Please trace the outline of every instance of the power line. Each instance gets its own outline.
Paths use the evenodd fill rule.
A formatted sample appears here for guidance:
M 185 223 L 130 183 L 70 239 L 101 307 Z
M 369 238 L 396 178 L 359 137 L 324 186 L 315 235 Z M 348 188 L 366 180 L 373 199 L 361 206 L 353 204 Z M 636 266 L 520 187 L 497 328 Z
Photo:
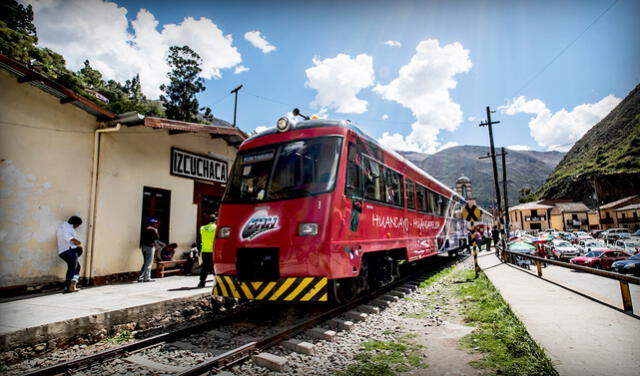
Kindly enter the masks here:
M 548 63 L 530 79 L 519 89 L 516 92 L 511 98 L 515 97 L 528 86 L 543 73 L 562 55 L 579 40 L 582 36 L 610 10 L 619 0 L 614 0 L 611 4 L 592 21 L 577 37 L 566 46 Z

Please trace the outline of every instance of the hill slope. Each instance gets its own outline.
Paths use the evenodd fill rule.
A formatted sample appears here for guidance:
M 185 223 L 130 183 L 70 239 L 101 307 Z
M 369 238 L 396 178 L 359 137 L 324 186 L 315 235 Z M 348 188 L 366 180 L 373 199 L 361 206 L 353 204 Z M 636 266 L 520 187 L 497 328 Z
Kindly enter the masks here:
M 493 206 L 494 192 L 494 185 L 491 158 L 479 160 L 478 157 L 488 155 L 490 148 L 481 146 L 458 146 L 443 150 L 432 155 L 413 153 L 400 153 L 415 164 L 450 187 L 454 186 L 457 179 L 462 176 L 466 176 L 471 179 L 474 199 L 483 207 Z M 508 150 L 507 161 L 508 184 L 509 201 L 511 206 L 518 203 L 519 189 L 526 188 L 534 190 L 542 184 L 553 169 L 565 154 L 558 152 L 517 151 Z M 501 158 L 497 156 L 500 189 L 502 193 L 502 163 Z M 499 148 L 495 152 L 500 153 Z
M 584 202 L 590 206 L 595 206 L 595 197 L 594 193 L 597 187 L 598 200 L 600 204 L 616 200 L 622 197 L 640 192 L 640 85 L 638 85 L 626 98 L 603 119 L 589 130 L 570 150 L 535 195 L 539 198 L 556 199 L 571 199 Z

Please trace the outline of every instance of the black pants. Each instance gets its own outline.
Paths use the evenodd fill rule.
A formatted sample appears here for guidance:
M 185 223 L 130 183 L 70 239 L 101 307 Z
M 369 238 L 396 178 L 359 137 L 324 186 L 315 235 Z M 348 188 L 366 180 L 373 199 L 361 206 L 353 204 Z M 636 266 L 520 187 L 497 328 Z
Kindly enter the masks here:
M 78 261 L 78 256 L 82 253 L 82 249 L 79 247 L 75 248 L 70 248 L 59 255 L 67 264 L 67 269 L 65 282 L 65 286 L 64 290 L 67 291 L 69 290 L 71 280 L 75 280 L 77 282 L 79 278 L 79 274 L 81 267 Z
M 203 285 L 205 284 L 208 274 L 213 273 L 213 253 L 211 252 L 205 252 L 201 253 L 202 258 L 202 262 L 200 274 L 200 284 Z

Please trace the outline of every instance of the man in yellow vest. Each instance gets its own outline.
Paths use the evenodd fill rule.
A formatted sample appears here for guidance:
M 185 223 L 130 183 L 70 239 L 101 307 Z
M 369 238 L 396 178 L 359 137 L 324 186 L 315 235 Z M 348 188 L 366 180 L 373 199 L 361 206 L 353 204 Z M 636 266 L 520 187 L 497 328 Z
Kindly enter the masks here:
M 213 252 L 215 236 L 217 228 L 216 222 L 217 218 L 215 214 L 211 214 L 210 219 L 210 223 L 200 227 L 201 243 L 201 252 L 202 262 L 200 276 L 200 282 L 198 287 L 204 287 L 208 274 L 213 272 Z

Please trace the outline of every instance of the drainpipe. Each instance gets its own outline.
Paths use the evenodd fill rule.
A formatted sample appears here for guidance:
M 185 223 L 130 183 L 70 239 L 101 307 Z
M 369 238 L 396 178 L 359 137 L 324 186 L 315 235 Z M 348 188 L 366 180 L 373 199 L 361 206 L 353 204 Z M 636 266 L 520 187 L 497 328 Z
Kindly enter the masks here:
M 90 201 L 88 225 L 88 234 L 87 253 L 85 261 L 86 268 L 84 273 L 90 283 L 93 275 L 92 271 L 93 259 L 93 247 L 95 232 L 95 212 L 97 201 L 97 187 L 99 163 L 100 141 L 100 135 L 103 133 L 110 133 L 119 131 L 121 128 L 121 124 L 117 123 L 115 127 L 105 128 L 98 129 L 94 131 L 93 156 L 92 177 L 90 191 Z
M 98 177 L 101 133 L 109 133 L 118 132 L 123 124 L 130 126 L 144 124 L 144 116 L 134 111 L 121 114 L 114 119 L 104 124 L 109 128 L 101 128 L 94 131 L 93 160 L 92 173 L 92 177 L 90 189 L 90 201 L 88 225 L 88 236 L 85 263 L 86 266 L 84 275 L 90 282 L 93 276 L 92 270 L 94 257 L 95 223 L 97 199 Z M 116 124 L 112 128 L 108 126 Z

